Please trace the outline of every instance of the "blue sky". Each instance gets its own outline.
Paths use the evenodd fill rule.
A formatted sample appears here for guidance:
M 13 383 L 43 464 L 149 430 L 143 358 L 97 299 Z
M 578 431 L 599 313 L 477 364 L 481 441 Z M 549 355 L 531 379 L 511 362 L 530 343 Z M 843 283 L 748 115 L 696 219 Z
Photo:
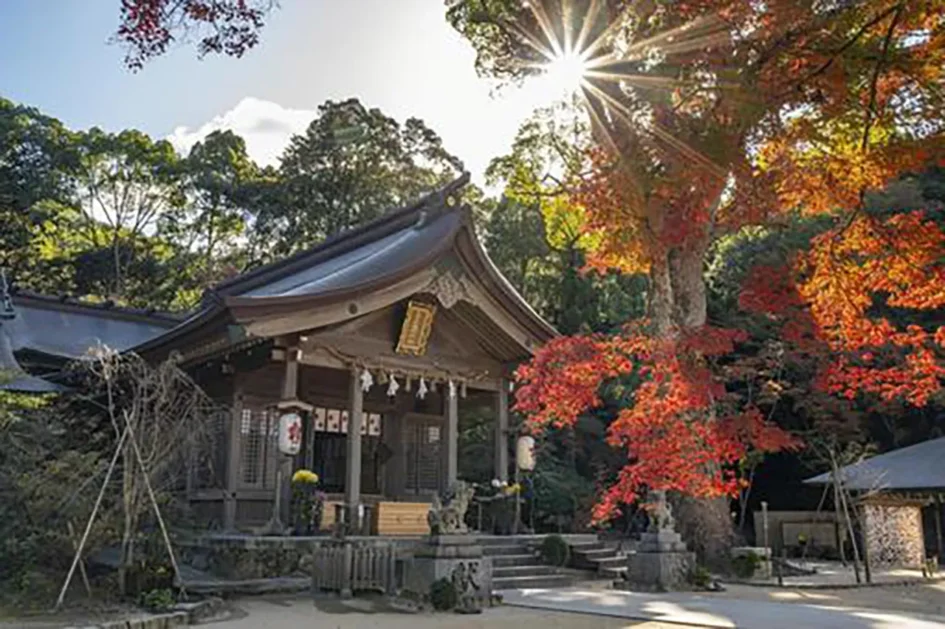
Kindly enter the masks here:
M 229 127 L 243 134 L 255 159 L 270 163 L 277 157 L 291 132 L 302 131 L 320 102 L 354 96 L 400 120 L 417 115 L 442 136 L 448 149 L 461 157 L 478 181 L 489 158 L 507 151 L 520 122 L 536 107 L 549 102 L 554 91 L 540 80 L 491 96 L 491 84 L 475 75 L 473 50 L 445 22 L 443 0 L 281 0 L 262 34 L 262 43 L 242 59 L 210 57 L 198 61 L 194 47 L 180 45 L 134 74 L 122 65 L 123 50 L 107 42 L 117 27 L 120 0 L 1 0 L 0 5 L 0 96 L 37 107 L 74 128 L 97 126 L 113 131 L 134 126 L 156 137 L 169 137 L 182 150 L 214 128 Z

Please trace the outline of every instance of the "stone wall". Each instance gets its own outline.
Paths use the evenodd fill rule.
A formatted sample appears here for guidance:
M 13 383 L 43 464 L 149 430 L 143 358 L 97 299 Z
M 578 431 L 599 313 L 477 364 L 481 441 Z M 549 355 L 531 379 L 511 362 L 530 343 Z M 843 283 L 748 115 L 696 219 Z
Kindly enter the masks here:
M 836 551 L 838 535 L 841 543 L 847 539 L 846 531 L 838 525 L 835 513 L 831 511 L 768 511 L 769 528 L 768 533 L 768 545 L 779 555 L 783 546 L 792 547 L 798 546 L 798 535 L 802 534 L 817 547 Z M 763 515 L 761 511 L 755 511 L 753 515 L 755 534 L 755 546 L 762 546 L 764 542 Z
M 925 558 L 923 531 L 920 504 L 873 503 L 862 504 L 864 531 L 871 565 L 919 568 L 923 563 Z

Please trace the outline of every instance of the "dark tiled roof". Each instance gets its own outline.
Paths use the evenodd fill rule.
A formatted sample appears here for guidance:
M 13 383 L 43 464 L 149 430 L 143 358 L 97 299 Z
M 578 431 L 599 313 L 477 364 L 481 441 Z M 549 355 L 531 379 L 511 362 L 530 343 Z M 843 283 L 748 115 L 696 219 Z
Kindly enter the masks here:
M 62 389 L 59 385 L 28 374 L 23 370 L 13 354 L 9 335 L 4 328 L 4 321 L 0 321 L 0 390 L 34 393 L 41 393 L 54 392 Z
M 945 490 L 945 436 L 895 450 L 840 469 L 839 473 L 845 487 L 852 490 L 865 491 Z M 808 484 L 828 484 L 832 482 L 832 474 L 828 472 L 803 481 Z
M 461 237 L 471 243 L 467 249 L 473 251 L 475 271 L 488 283 L 498 300 L 540 340 L 556 336 L 556 331 L 536 313 L 498 271 L 472 233 L 471 220 L 454 197 L 468 182 L 467 174 L 445 187 L 409 206 L 392 210 L 375 220 L 345 231 L 293 256 L 261 267 L 221 283 L 207 293 L 204 309 L 165 334 L 136 347 L 138 351 L 147 352 L 174 342 L 186 335 L 190 338 L 204 327 L 227 319 L 232 313 L 238 323 L 251 312 L 273 307 L 317 307 L 355 295 L 362 295 L 391 284 L 420 268 L 431 264 Z
M 178 323 L 179 319 L 168 314 L 118 308 L 103 304 L 92 304 L 41 296 L 29 293 L 19 292 L 13 295 L 16 316 L 3 322 L 2 327 L 14 352 L 29 351 L 66 360 L 72 360 L 83 357 L 90 348 L 102 344 L 119 351 L 126 350 L 161 334 Z

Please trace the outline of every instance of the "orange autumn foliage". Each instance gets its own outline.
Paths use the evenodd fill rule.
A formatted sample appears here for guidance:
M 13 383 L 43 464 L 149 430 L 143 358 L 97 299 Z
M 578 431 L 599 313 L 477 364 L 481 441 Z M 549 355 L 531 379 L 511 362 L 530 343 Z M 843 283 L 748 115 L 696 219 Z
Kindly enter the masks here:
M 926 406 L 933 395 L 942 391 L 945 380 L 945 265 L 945 231 L 918 210 L 885 218 L 864 214 L 813 239 L 809 250 L 797 254 L 790 268 L 756 266 L 747 276 L 739 304 L 743 309 L 766 314 L 782 321 L 781 337 L 796 349 L 819 357 L 821 367 L 816 383 L 825 390 L 853 400 L 858 394 L 873 394 L 886 401 L 899 400 L 917 406 Z
M 757 407 L 742 403 L 728 392 L 706 363 L 707 358 L 731 353 L 735 342 L 745 339 L 743 332 L 706 327 L 671 341 L 659 340 L 632 328 L 619 335 L 563 337 L 550 342 L 517 371 L 516 410 L 526 414 L 528 427 L 537 433 L 549 427 L 572 427 L 580 414 L 603 404 L 598 392 L 604 383 L 634 373 L 643 380 L 633 393 L 633 404 L 621 410 L 606 432 L 609 445 L 627 450 L 629 461 L 618 476 L 618 481 L 604 492 L 595 510 L 594 519 L 601 522 L 613 516 L 619 505 L 637 500 L 645 489 L 677 490 L 691 496 L 706 497 L 734 496 L 746 483 L 738 474 L 737 463 L 751 451 L 770 452 L 796 447 L 799 443 L 787 433 L 767 421 Z M 708 413 L 712 421 L 702 420 Z

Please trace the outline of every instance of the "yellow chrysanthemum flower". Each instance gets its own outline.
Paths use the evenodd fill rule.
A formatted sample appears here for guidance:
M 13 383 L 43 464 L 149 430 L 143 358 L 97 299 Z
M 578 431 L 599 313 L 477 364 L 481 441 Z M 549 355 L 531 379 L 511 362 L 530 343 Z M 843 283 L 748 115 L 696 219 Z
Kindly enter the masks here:
M 292 475 L 292 483 L 303 483 L 314 484 L 319 481 L 319 476 L 315 473 L 306 469 L 299 469 Z

